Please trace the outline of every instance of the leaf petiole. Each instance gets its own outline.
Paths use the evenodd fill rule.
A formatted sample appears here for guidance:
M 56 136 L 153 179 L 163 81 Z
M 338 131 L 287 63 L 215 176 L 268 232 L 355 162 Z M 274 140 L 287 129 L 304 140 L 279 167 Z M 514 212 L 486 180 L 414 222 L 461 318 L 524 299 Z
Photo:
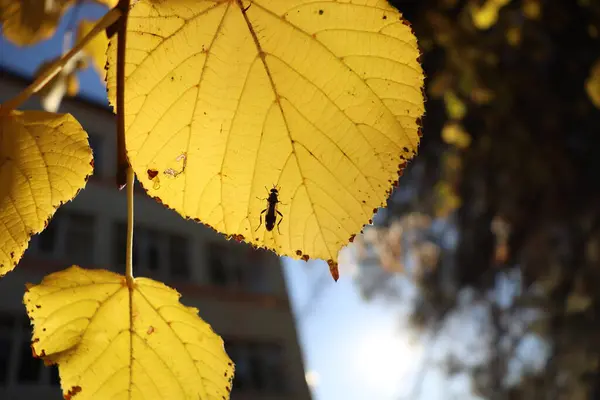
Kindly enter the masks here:
M 133 289 L 133 283 L 134 279 L 133 274 L 133 240 L 134 218 L 134 181 L 135 175 L 132 167 L 130 165 L 127 170 L 127 230 L 126 253 L 126 269 L 125 276 L 129 287 Z

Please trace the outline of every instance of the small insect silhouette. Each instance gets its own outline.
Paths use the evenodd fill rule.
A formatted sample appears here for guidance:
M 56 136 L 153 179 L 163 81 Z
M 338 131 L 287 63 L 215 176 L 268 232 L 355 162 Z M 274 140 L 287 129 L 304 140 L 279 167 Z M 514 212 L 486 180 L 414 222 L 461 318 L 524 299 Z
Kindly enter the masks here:
M 282 213 L 277 210 L 277 204 L 280 203 L 278 196 L 278 189 L 274 186 L 270 191 L 265 187 L 269 195 L 267 199 L 261 199 L 267 201 L 267 208 L 261 211 L 260 217 L 260 221 L 259 225 L 255 231 L 259 229 L 262 224 L 262 216 L 266 211 L 265 222 L 265 226 L 267 231 L 272 231 L 275 226 L 277 219 L 277 214 L 281 217 L 277 225 L 277 229 L 280 234 L 279 227 L 282 221 L 283 217 Z

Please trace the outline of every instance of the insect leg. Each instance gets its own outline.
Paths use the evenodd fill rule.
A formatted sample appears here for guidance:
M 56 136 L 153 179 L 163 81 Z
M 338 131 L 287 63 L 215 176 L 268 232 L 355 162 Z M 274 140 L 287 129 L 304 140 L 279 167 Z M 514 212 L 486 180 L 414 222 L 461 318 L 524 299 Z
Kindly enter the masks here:
M 276 210 L 276 212 L 280 215 L 280 219 L 277 225 L 277 229 L 279 234 L 281 234 L 280 229 L 279 231 L 279 226 L 281 223 L 283 219 L 283 217 L 282 213 Z
M 259 216 L 259 225 L 255 230 L 255 232 L 259 229 L 262 224 L 262 214 L 263 214 L 268 210 L 264 209 Z

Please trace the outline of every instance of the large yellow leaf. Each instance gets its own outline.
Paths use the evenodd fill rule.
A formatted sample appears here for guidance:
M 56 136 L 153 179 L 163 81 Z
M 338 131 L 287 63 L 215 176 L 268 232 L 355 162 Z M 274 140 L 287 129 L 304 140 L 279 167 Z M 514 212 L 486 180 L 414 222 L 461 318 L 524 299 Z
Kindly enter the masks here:
M 14 111 L 5 116 L 0 117 L 0 277 L 14 268 L 26 249 L 31 235 L 41 232 L 57 208 L 74 197 L 85 185 L 88 177 L 93 171 L 91 150 L 88 143 L 87 135 L 78 122 L 70 114 L 56 114 L 38 111 L 30 111 L 24 112 Z
M 376 208 L 383 205 L 406 162 L 415 154 L 419 140 L 419 119 L 423 112 L 423 76 L 416 39 L 398 11 L 382 0 L 308 0 L 212 1 L 138 1 L 130 12 L 127 41 L 125 108 L 127 152 L 138 178 L 148 193 L 182 215 L 205 223 L 222 232 L 295 258 L 316 257 L 336 262 L 338 251 L 367 223 Z M 265 225 L 259 226 L 261 213 L 266 207 L 267 190 L 279 186 L 279 211 L 284 215 L 279 230 L 265 231 Z M 114 106 L 116 90 L 116 43 L 109 48 L 108 94 Z
M 76 399 L 167 399 L 220 400 L 229 398 L 234 369 L 233 364 L 225 352 L 222 339 L 197 315 L 198 309 L 186 307 L 179 303 L 179 293 L 163 284 L 146 278 L 135 278 L 134 287 L 130 289 L 123 276 L 104 270 L 88 270 L 74 266 L 46 276 L 41 284 L 29 286 L 24 298 L 28 314 L 34 325 L 32 347 L 34 354 L 49 363 L 58 363 L 62 389 L 65 396 L 76 394 Z
M 35 44 L 36 42 L 50 38 L 54 33 L 57 27 L 59 21 L 63 13 L 73 1 L 70 0 L 0 0 L 0 22 L 2 22 L 2 33 L 7 39 L 16 44 L 22 46 Z

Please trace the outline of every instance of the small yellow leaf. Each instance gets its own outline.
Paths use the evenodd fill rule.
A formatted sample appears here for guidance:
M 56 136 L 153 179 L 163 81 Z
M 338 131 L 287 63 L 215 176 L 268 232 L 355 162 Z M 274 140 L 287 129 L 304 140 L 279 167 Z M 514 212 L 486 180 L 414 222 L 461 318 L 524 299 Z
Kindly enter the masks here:
M 422 88 L 424 79 L 416 39 L 398 11 L 383 0 L 339 1 L 285 0 L 160 2 L 139 0 L 129 14 L 126 71 L 125 114 L 127 154 L 139 180 L 149 194 L 186 217 L 206 223 L 221 232 L 295 258 L 321 258 L 336 263 L 338 252 L 372 217 L 374 209 L 386 204 L 386 197 L 407 161 L 415 155 L 419 139 L 419 120 L 424 110 Z M 267 232 L 261 211 L 266 209 L 268 192 L 275 184 L 279 189 L 277 223 L 282 225 Z M 116 102 L 116 45 L 109 48 L 108 92 L 112 105 Z
M 32 347 L 34 354 L 48 363 L 58 363 L 63 395 L 76 394 L 76 400 L 125 398 L 132 399 L 161 399 L 220 400 L 229 398 L 234 372 L 233 364 L 225 352 L 222 340 L 205 321 L 199 318 L 197 309 L 184 306 L 179 302 L 179 293 L 164 284 L 145 278 L 136 278 L 132 289 L 128 286 L 125 277 L 105 270 L 89 270 L 73 266 L 67 269 L 46 276 L 39 285 L 30 285 L 24 297 L 27 312 L 34 325 Z
M 436 215 L 440 217 L 445 217 L 449 215 L 458 208 L 461 204 L 461 200 L 453 188 L 449 183 L 444 181 L 440 181 L 435 185 L 434 190 L 435 190 L 437 199 L 436 198 L 435 211 Z
M 598 59 L 592 67 L 588 78 L 585 83 L 585 88 L 588 95 L 593 104 L 598 108 L 600 108 L 600 59 Z
M 486 0 L 482 5 L 478 5 L 479 1 L 473 1 L 469 4 L 469 8 L 475 27 L 482 30 L 488 29 L 497 22 L 499 12 L 501 8 L 508 4 L 511 0 Z
M 507 41 L 510 45 L 514 47 L 518 46 L 521 42 L 522 36 L 521 27 L 519 26 L 513 26 L 509 28 L 508 27 L 506 34 Z
M 444 100 L 448 117 L 453 120 L 461 120 L 465 115 L 467 111 L 467 107 L 459 97 L 452 91 L 447 91 L 444 95 Z
M 448 144 L 453 145 L 459 148 L 464 149 L 470 146 L 471 141 L 471 137 L 464 129 L 460 123 L 452 122 L 448 122 L 443 127 L 441 135 L 443 140 Z
M 74 0 L 54 0 L 50 1 L 32 0 L 0 0 L 0 20 L 2 23 L 2 32 L 5 37 L 14 44 L 22 46 L 35 44 L 36 42 L 50 38 L 54 33 L 62 14 Z
M 94 67 L 104 80 L 105 74 L 105 67 L 107 59 L 106 53 L 108 48 L 109 42 L 105 32 L 95 36 L 84 48 L 85 53 L 92 59 Z M 94 21 L 81 20 L 77 32 L 77 42 L 81 41 L 93 28 L 97 22 Z
M 84 188 L 88 177 L 92 172 L 92 153 L 87 140 L 87 135 L 77 121 L 69 114 L 56 114 L 38 111 L 14 111 L 5 116 L 0 117 L 0 277 L 12 270 L 22 256 L 32 235 L 41 232 L 57 208 L 74 197 L 80 189 Z
M 522 6 L 523 14 L 528 18 L 534 20 L 538 20 L 540 17 L 541 11 L 541 7 L 540 0 L 527 0 L 525 1 L 524 1 Z

